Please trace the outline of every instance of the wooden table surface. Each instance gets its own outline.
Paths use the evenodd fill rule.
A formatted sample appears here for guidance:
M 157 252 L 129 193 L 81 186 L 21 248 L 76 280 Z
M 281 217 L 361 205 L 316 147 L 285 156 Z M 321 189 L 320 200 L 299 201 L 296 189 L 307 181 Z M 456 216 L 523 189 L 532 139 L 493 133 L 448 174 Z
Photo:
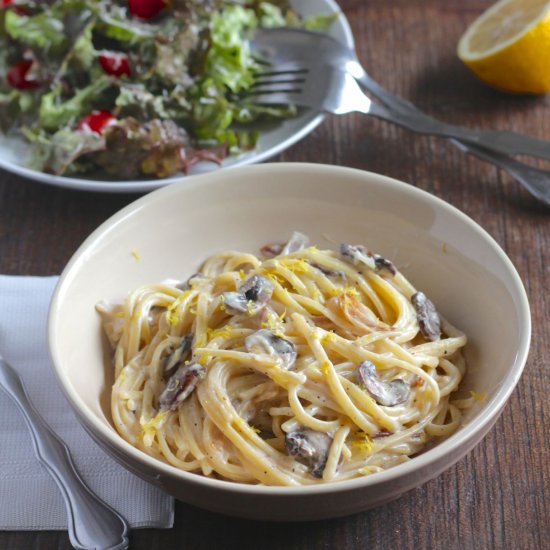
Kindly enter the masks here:
M 524 550 L 550 548 L 550 370 L 548 343 L 550 339 L 550 209 L 540 204 L 500 170 L 464 154 L 443 140 L 414 135 L 391 125 L 358 115 L 329 118 L 310 136 L 273 160 L 319 162 L 341 165 L 377 172 L 411 183 L 453 204 L 484 227 L 506 251 L 524 281 L 532 306 L 533 334 L 531 352 L 522 378 L 498 422 L 483 442 L 444 474 L 383 507 L 353 516 L 319 523 L 271 524 L 234 519 L 199 510 L 178 501 L 174 526 L 172 530 L 138 530 L 131 534 L 131 548 L 149 550 L 232 548 L 293 549 L 369 548 L 502 549 Z M 550 140 L 550 98 L 508 96 L 485 87 L 464 68 L 455 56 L 456 42 L 468 23 L 492 3 L 486 0 L 341 0 L 340 4 L 352 26 L 360 57 L 375 79 L 437 117 L 465 125 L 514 130 Z M 43 275 L 58 274 L 80 243 L 95 227 L 138 196 L 134 195 L 96 194 L 46 186 L 0 171 L 0 273 Z M 70 549 L 66 532 L 4 532 L 0 534 L 0 549 Z

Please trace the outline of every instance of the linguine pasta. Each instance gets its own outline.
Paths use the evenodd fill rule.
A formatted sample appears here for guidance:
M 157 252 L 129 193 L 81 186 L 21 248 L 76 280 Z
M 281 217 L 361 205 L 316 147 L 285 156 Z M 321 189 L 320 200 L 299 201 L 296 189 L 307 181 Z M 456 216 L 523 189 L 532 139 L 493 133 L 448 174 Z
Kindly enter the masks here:
M 97 305 L 114 351 L 115 382 L 112 391 L 112 416 L 116 429 L 125 440 L 150 455 L 183 470 L 216 478 L 244 483 L 293 486 L 343 480 L 376 473 L 403 462 L 424 449 L 430 440 L 449 436 L 460 426 L 461 412 L 469 400 L 452 400 L 466 369 L 461 351 L 467 337 L 439 315 L 432 303 L 422 292 L 418 292 L 390 261 L 359 246 L 342 245 L 338 252 L 307 246 L 306 237 L 296 232 L 286 245 L 265 245 L 262 257 L 242 252 L 221 252 L 207 259 L 199 272 L 183 284 L 169 281 L 140 287 L 130 293 L 122 305 Z

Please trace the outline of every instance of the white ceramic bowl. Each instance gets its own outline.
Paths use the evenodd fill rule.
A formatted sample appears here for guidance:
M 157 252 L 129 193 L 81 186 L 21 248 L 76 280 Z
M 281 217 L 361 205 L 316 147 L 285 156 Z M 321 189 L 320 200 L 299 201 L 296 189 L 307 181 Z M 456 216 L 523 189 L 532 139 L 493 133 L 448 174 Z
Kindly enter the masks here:
M 377 506 L 438 475 L 471 450 L 492 427 L 521 375 L 530 342 L 530 313 L 523 284 L 510 261 L 492 238 L 467 216 L 440 200 L 409 185 L 379 175 L 351 169 L 309 164 L 266 164 L 204 175 L 160 189 L 124 208 L 95 231 L 78 250 L 62 274 L 52 302 L 49 317 L 49 345 L 58 381 L 82 424 L 101 447 L 130 470 L 182 500 L 210 510 L 250 518 L 276 520 L 312 520 L 346 515 Z M 467 413 L 463 427 L 453 436 L 405 464 L 365 478 L 302 488 L 252 486 L 215 480 L 187 473 L 149 457 L 123 440 L 112 426 L 108 400 L 113 376 L 102 346 L 100 320 L 93 307 L 101 298 L 119 302 L 132 287 L 169 278 L 183 279 L 190 275 L 209 254 L 226 249 L 256 250 L 265 242 L 284 241 L 293 229 L 307 233 L 315 244 L 329 247 L 341 242 L 361 243 L 393 260 L 415 285 L 427 292 L 445 316 L 469 335 L 466 355 L 469 368 L 465 386 L 488 396 Z M 131 252 L 138 250 L 140 261 Z

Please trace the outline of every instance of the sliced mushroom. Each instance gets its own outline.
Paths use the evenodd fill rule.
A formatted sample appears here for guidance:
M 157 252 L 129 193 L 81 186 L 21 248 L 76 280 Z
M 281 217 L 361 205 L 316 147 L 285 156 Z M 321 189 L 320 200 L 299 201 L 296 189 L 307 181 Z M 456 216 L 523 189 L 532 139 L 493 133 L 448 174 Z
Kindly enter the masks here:
M 176 285 L 177 288 L 183 291 L 191 289 L 191 281 L 197 278 L 198 278 L 202 277 L 202 273 L 198 272 L 190 276 L 187 280 Z
M 374 260 L 369 254 L 367 249 L 361 245 L 350 245 L 344 243 L 340 245 L 340 257 L 355 266 L 365 265 L 374 270 L 377 268 Z
M 227 292 L 223 293 L 224 306 L 229 313 L 234 314 L 243 313 L 256 314 L 264 307 L 271 298 L 273 291 L 273 285 L 268 279 L 259 275 L 254 275 L 247 280 L 236 292 Z
M 380 255 L 371 252 L 361 245 L 340 244 L 340 254 L 343 259 L 354 266 L 365 265 L 374 271 L 388 274 L 394 277 L 397 273 L 397 270 L 394 264 L 386 258 Z
M 409 386 L 401 379 L 397 379 L 390 382 L 386 382 L 380 379 L 377 375 L 375 366 L 371 361 L 365 360 L 359 366 L 356 372 L 357 382 L 364 386 L 365 390 L 373 397 L 378 404 L 385 406 L 395 406 L 405 402 L 408 399 L 410 392 Z
M 170 410 L 176 410 L 179 405 L 194 391 L 200 380 L 206 375 L 206 369 L 201 365 L 197 363 L 193 363 L 188 365 L 181 365 L 170 378 L 165 388 L 159 397 L 158 401 L 159 407 L 161 411 Z
M 309 242 L 309 237 L 297 231 L 294 231 L 291 236 L 289 240 L 286 244 L 281 252 L 282 257 L 283 256 L 302 250 L 308 246 Z
M 309 245 L 309 238 L 305 235 L 295 230 L 287 243 L 267 243 L 260 248 L 262 255 L 266 257 L 271 258 L 281 255 L 284 256 L 303 249 Z
M 376 271 L 385 272 L 393 276 L 397 275 L 397 270 L 394 264 L 388 259 L 378 254 L 372 254 L 376 267 Z
M 317 269 L 323 273 L 325 275 L 329 277 L 334 277 L 343 278 L 345 277 L 345 273 L 341 271 L 336 271 L 314 262 L 309 262 L 311 266 Z
M 245 348 L 250 353 L 255 353 L 266 354 L 280 361 L 285 369 L 290 370 L 295 362 L 297 354 L 293 343 L 272 333 L 272 332 L 266 329 L 262 329 L 246 337 L 245 342 Z
M 259 248 L 262 255 L 268 258 L 272 258 L 278 256 L 282 251 L 285 245 L 281 243 L 268 243 Z
M 303 429 L 285 435 L 285 446 L 289 455 L 303 460 L 309 468 L 311 473 L 314 477 L 321 478 L 326 464 L 333 438 L 324 432 L 320 432 L 308 429 Z
M 163 377 L 167 378 L 171 377 L 178 367 L 187 357 L 192 346 L 193 334 L 189 333 L 181 339 L 179 346 L 171 353 L 165 359 L 163 367 Z
M 393 434 L 394 433 L 387 430 L 383 429 L 379 431 L 372 436 L 373 439 L 377 439 L 387 437 L 393 435 Z
M 429 341 L 436 341 L 440 339 L 441 335 L 441 324 L 439 315 L 433 303 L 428 299 L 424 293 L 419 291 L 412 295 L 411 300 L 416 312 L 420 330 L 424 337 Z
M 226 311 L 232 314 L 245 313 L 248 311 L 247 307 L 248 303 L 244 295 L 237 291 L 235 292 L 227 292 L 223 293 L 223 306 L 225 307 Z

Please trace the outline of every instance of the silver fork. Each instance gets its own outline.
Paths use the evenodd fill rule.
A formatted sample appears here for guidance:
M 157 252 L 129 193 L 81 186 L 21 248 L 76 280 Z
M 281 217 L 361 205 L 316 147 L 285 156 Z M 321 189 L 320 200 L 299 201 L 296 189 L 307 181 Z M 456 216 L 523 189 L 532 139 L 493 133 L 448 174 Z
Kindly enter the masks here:
M 90 490 L 85 484 L 76 470 L 67 447 L 43 420 L 31 403 L 24 388 L 22 380 L 15 370 L 0 356 L 0 386 L 14 402 L 22 414 L 31 434 L 33 447 L 38 460 L 42 463 L 57 485 L 65 503 L 68 516 L 68 530 L 71 543 L 74 548 L 84 550 L 92 549 L 99 550 L 125 550 L 129 545 L 128 533 L 129 529 L 126 520 Z
M 339 94 L 348 101 L 350 97 L 364 109 L 337 109 L 338 113 L 358 110 L 398 124 L 414 131 L 446 137 L 463 151 L 472 154 L 496 165 L 505 170 L 534 196 L 546 204 L 550 204 L 550 172 L 535 168 L 511 158 L 507 154 L 524 154 L 549 158 L 550 143 L 510 132 L 483 131 L 454 126 L 442 123 L 424 113 L 407 101 L 390 93 L 370 77 L 361 65 L 355 52 L 330 36 L 298 29 L 281 28 L 261 30 L 254 38 L 254 48 L 263 56 L 272 62 L 273 66 L 259 81 L 261 85 L 255 89 L 256 100 L 268 103 L 283 102 L 294 102 L 334 112 L 326 107 L 335 108 L 333 95 L 331 105 L 320 105 L 313 100 L 321 94 L 319 88 L 306 102 L 306 96 L 298 92 L 306 87 L 310 90 L 323 82 L 328 83 L 340 79 Z M 384 103 L 386 109 L 372 103 L 367 96 L 367 102 L 348 75 L 352 75 L 358 82 Z M 459 137 L 455 137 L 454 129 L 459 129 Z M 323 75 L 325 65 L 329 66 L 327 73 Z

